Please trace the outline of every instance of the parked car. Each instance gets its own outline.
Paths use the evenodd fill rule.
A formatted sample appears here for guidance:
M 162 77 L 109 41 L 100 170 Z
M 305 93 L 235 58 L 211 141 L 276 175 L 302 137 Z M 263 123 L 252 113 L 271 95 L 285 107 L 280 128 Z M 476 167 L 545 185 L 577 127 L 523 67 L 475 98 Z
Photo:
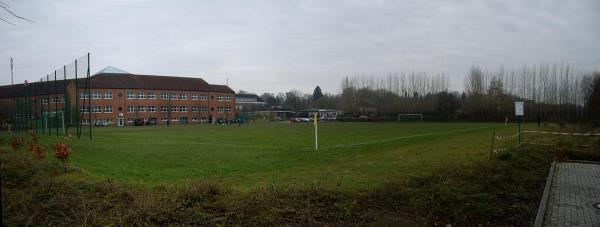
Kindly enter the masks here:
M 100 122 L 94 122 L 94 126 L 99 127 L 105 127 L 110 125 L 111 123 L 109 122 L 104 121 Z
M 144 126 L 144 122 L 143 119 L 135 119 L 134 122 L 134 126 Z

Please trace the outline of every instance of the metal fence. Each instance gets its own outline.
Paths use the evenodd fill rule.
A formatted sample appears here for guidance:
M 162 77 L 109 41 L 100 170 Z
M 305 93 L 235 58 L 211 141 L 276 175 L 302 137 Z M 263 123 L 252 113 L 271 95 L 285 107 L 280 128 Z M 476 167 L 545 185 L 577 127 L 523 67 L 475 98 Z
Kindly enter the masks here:
M 13 130 L 20 132 L 34 131 L 39 134 L 62 136 L 73 133 L 69 130 L 75 130 L 76 137 L 87 136 L 91 139 L 92 137 L 91 104 L 90 54 L 89 53 L 68 64 L 44 76 L 37 81 L 29 82 L 26 81 L 18 91 L 14 93 L 11 98 L 12 104 L 12 117 L 11 122 Z

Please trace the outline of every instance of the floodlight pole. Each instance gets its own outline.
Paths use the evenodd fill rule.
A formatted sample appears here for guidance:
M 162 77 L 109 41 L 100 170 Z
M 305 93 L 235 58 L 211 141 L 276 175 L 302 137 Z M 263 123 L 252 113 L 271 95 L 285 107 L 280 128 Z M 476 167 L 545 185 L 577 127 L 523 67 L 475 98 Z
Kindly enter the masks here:
M 10 62 L 11 76 L 11 85 L 12 85 L 14 84 L 13 79 L 13 58 L 10 58 Z

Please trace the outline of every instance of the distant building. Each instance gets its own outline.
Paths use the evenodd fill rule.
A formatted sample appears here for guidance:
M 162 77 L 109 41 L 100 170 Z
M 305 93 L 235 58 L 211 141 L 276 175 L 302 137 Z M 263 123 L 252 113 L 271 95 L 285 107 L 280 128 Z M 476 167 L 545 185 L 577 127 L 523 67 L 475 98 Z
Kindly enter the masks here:
M 11 116 L 11 109 L 15 105 L 13 97 L 20 94 L 27 89 L 32 99 L 32 105 L 29 109 L 34 118 L 45 113 L 67 109 L 63 106 L 69 106 L 77 112 L 91 114 L 82 114 L 81 120 L 83 124 L 98 123 L 107 123 L 122 126 L 139 122 L 158 124 L 184 124 L 208 122 L 212 120 L 227 119 L 234 119 L 236 114 L 236 101 L 235 92 L 227 86 L 210 84 L 200 78 L 147 75 L 132 74 L 110 66 L 90 77 L 91 90 L 88 94 L 76 89 L 75 83 L 81 84 L 77 87 L 84 87 L 82 78 L 76 81 L 74 79 L 45 83 L 44 87 L 58 87 L 59 89 L 43 88 L 40 82 L 0 86 L 0 116 Z M 83 100 L 90 103 L 89 105 L 83 105 Z
M 235 94 L 235 100 L 236 108 L 238 112 L 250 112 L 264 109 L 265 102 L 257 95 L 255 94 Z

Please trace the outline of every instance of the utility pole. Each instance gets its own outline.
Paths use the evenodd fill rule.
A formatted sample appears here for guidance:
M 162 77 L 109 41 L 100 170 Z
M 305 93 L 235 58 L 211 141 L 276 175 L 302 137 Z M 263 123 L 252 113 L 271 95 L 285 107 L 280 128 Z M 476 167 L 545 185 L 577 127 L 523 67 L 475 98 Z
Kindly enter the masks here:
M 11 76 L 11 85 L 13 85 L 13 58 L 10 58 L 10 62 Z

